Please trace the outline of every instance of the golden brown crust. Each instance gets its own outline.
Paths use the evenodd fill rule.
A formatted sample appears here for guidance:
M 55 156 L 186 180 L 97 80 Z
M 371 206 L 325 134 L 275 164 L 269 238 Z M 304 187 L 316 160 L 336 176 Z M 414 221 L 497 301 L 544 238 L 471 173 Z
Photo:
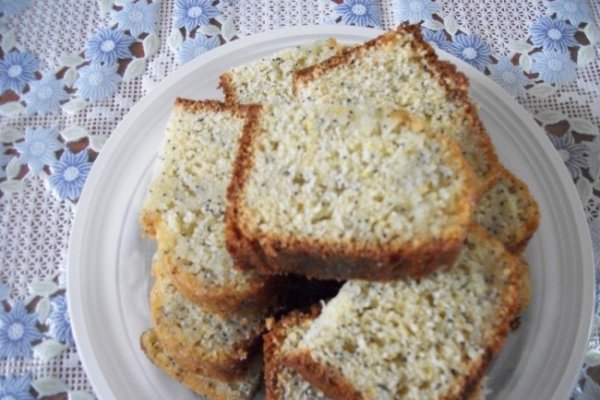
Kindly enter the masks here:
M 518 261 L 521 267 L 522 281 L 521 287 L 520 306 L 519 310 L 521 314 L 523 312 L 528 308 L 530 302 L 532 290 L 530 278 L 530 270 L 529 265 L 525 258 L 521 255 Z
M 200 357 L 196 352 L 185 343 L 177 337 L 171 335 L 168 328 L 161 323 L 155 320 L 155 331 L 160 341 L 164 347 L 164 351 L 180 365 L 182 369 L 191 372 L 197 373 L 227 382 L 238 379 L 246 373 L 248 365 L 252 355 L 260 348 L 260 337 L 254 338 L 250 340 L 237 343 L 233 352 L 214 359 L 208 359 Z M 157 312 L 154 306 L 150 308 L 153 315 Z
M 154 331 L 149 330 L 142 333 L 140 340 L 140 345 L 149 360 L 156 366 L 172 378 L 185 385 L 190 389 L 199 395 L 218 400 L 228 400 L 220 392 L 216 391 L 214 386 L 205 384 L 207 382 L 199 376 L 197 380 L 193 378 L 194 374 L 186 371 L 177 366 L 176 362 L 169 358 L 165 353 L 160 351 L 160 343 Z
M 464 400 L 469 399 L 480 384 L 486 370 L 492 360 L 501 350 L 511 329 L 511 323 L 520 310 L 521 300 L 522 269 L 519 265 L 519 261 L 506 250 L 497 263 L 508 266 L 508 276 L 503 287 L 502 305 L 499 309 L 487 343 L 483 347 L 483 353 L 480 358 L 471 362 L 469 368 L 445 396 L 441 396 L 441 400 Z M 362 400 L 363 398 L 358 389 L 353 387 L 351 382 L 347 381 L 338 371 L 319 362 L 306 350 L 299 350 L 284 357 L 284 364 L 301 374 L 304 379 L 334 399 L 351 399 Z M 496 243 L 496 246 L 504 248 L 502 244 L 488 233 L 483 227 L 472 225 L 470 229 L 470 234 L 475 234 L 486 238 Z
M 361 279 L 373 281 L 387 281 L 402 278 L 408 276 L 419 278 L 439 269 L 451 265 L 459 254 L 462 243 L 462 238 L 458 237 L 441 242 L 429 243 L 414 249 L 402 249 L 391 251 L 373 249 L 369 251 L 352 249 L 337 249 L 335 243 L 316 243 L 304 242 L 290 238 L 285 242 L 273 235 L 261 235 L 251 243 L 252 253 L 238 253 L 233 257 L 261 259 L 260 263 L 252 265 L 248 263 L 243 265 L 244 268 L 252 267 L 261 273 L 275 275 L 293 273 L 317 279 L 335 279 L 339 280 L 356 279 Z
M 260 334 L 253 338 L 233 344 L 233 350 L 227 353 L 223 353 L 216 357 L 204 357 L 193 348 L 200 344 L 191 344 L 183 338 L 173 333 L 169 322 L 164 320 L 161 308 L 164 303 L 161 292 L 156 289 L 156 283 L 150 294 L 150 311 L 156 334 L 165 352 L 186 371 L 197 373 L 213 378 L 225 381 L 232 381 L 242 376 L 246 373 L 251 356 L 257 352 L 261 344 L 261 338 Z M 165 268 L 159 261 L 154 263 L 153 274 L 156 280 L 165 278 Z
M 208 311 L 225 317 L 235 314 L 242 315 L 246 313 L 256 312 L 269 307 L 275 309 L 280 295 L 279 290 L 278 280 L 269 277 L 265 277 L 264 281 L 255 283 L 247 286 L 244 290 L 235 290 L 232 288 L 219 288 L 203 286 L 201 282 L 195 275 L 178 270 L 176 266 L 172 267 L 170 264 L 170 270 L 173 283 L 181 295 L 193 303 L 202 307 Z
M 307 351 L 301 351 L 284 357 L 283 361 L 285 365 L 293 369 L 297 372 L 308 382 L 333 400 L 367 400 L 355 388 L 338 373 L 312 359 L 311 354 Z
M 386 281 L 407 276 L 418 278 L 438 269 L 450 265 L 458 255 L 467 232 L 475 202 L 475 196 L 472 190 L 474 178 L 472 170 L 460 154 L 460 148 L 449 138 L 437 136 L 437 140 L 443 141 L 462 164 L 461 170 L 465 171 L 466 187 L 472 192 L 464 194 L 467 201 L 460 204 L 460 209 L 455 210 L 455 214 L 463 217 L 463 222 L 445 233 L 444 238 L 429 242 L 404 244 L 400 249 L 389 246 L 352 243 L 340 243 L 319 238 L 284 237 L 280 235 L 252 231 L 244 219 L 242 210 L 244 188 L 254 162 L 254 144 L 258 136 L 263 134 L 260 125 L 261 106 L 253 106 L 247 115 L 247 119 L 240 141 L 227 196 L 228 201 L 225 218 L 227 248 L 239 268 L 243 270 L 256 269 L 262 274 L 273 275 L 293 273 L 319 279 L 362 279 L 374 281 Z
M 327 73 L 332 69 L 353 63 L 355 59 L 359 58 L 372 48 L 382 47 L 395 41 L 398 35 L 412 37 L 411 46 L 422 55 L 424 59 L 423 66 L 438 78 L 438 82 L 445 88 L 449 100 L 466 106 L 465 112 L 469 120 L 469 132 L 472 139 L 478 142 L 480 150 L 484 153 L 489 166 L 484 174 L 477 176 L 476 191 L 477 198 L 484 194 L 496 181 L 498 172 L 499 161 L 491 140 L 479 118 L 477 108 L 471 101 L 468 94 L 469 84 L 467 77 L 457 69 L 455 65 L 449 62 L 439 60 L 433 48 L 424 39 L 418 25 L 401 24 L 393 31 L 388 32 L 359 46 L 345 48 L 330 58 L 314 65 L 294 72 L 293 81 L 293 93 L 297 94 L 299 88 L 308 82 L 312 81 Z
M 516 331 L 520 327 L 521 323 L 521 317 L 528 307 L 530 302 L 532 290 L 530 278 L 529 264 L 528 263 L 523 255 L 521 255 L 516 262 L 518 263 L 521 269 L 521 287 L 519 301 L 519 313 L 511 322 L 511 330 Z
M 212 378 L 184 370 L 172 359 L 165 353 L 156 335 L 155 331 L 151 330 L 144 331 L 140 338 L 140 346 L 150 361 L 156 366 L 172 378 L 183 384 L 190 389 L 201 396 L 205 396 L 210 399 L 217 400 L 230 400 L 229 393 L 225 393 L 218 387 L 224 384 Z
M 280 388 L 278 376 L 283 366 L 282 362 L 283 358 L 281 351 L 281 347 L 287 336 L 289 329 L 302 323 L 303 321 L 315 319 L 320 312 L 321 306 L 315 305 L 306 312 L 295 310 L 286 315 L 269 328 L 269 332 L 263 336 L 264 373 L 265 379 L 265 400 L 277 400 L 282 399 L 282 393 L 280 393 Z
M 500 164 L 499 173 L 499 179 L 496 184 L 502 186 L 507 186 L 511 195 L 517 196 L 521 199 L 520 203 L 521 208 L 525 205 L 526 209 L 521 209 L 523 217 L 523 222 L 519 224 L 511 225 L 511 227 L 516 227 L 516 229 L 497 231 L 498 238 L 503 242 L 507 249 L 514 254 L 519 255 L 524 251 L 529 241 L 539 226 L 540 220 L 540 213 L 539 206 L 526 184 L 512 173 L 504 166 Z M 494 235 L 494 226 L 490 226 L 488 221 L 487 226 L 489 232 Z M 495 185 L 489 189 L 490 196 L 494 196 Z
M 515 234 L 517 241 L 513 246 L 509 246 L 509 250 L 516 254 L 521 254 L 525 249 L 529 241 L 539 226 L 540 220 L 540 214 L 539 205 L 531 193 L 527 185 L 521 180 L 504 167 L 503 172 L 511 182 L 527 199 L 527 203 L 531 205 L 528 211 L 528 217 L 525 224 L 520 231 Z
M 239 100 L 236 93 L 235 85 L 233 81 L 233 76 L 230 72 L 226 72 L 219 76 L 219 88 L 221 88 L 224 94 L 226 104 L 231 105 L 239 104 Z
M 468 102 L 468 96 L 469 82 L 465 75 L 458 71 L 455 65 L 445 61 L 440 61 L 432 47 L 426 42 L 422 36 L 420 29 L 417 25 L 401 24 L 395 29 L 357 46 L 344 48 L 335 55 L 324 61 L 294 72 L 293 81 L 293 92 L 297 93 L 298 87 L 323 75 L 330 70 L 347 64 L 360 57 L 371 48 L 382 47 L 396 40 L 397 35 L 410 36 L 414 39 L 411 44 L 414 50 L 422 51 L 426 62 L 424 66 L 436 72 L 441 84 L 445 87 L 452 98 Z
M 481 400 L 482 398 L 483 385 L 481 381 L 476 387 L 474 391 L 470 394 L 471 395 L 464 400 Z
M 233 167 L 232 178 L 227 190 L 227 205 L 225 215 L 225 221 L 226 243 L 227 249 L 234 260 L 237 267 L 244 269 L 250 269 L 255 265 L 261 264 L 256 254 L 252 249 L 251 243 L 243 236 L 236 223 L 239 217 L 238 201 L 242 193 L 243 184 L 246 180 L 252 164 L 252 155 L 251 157 L 253 134 L 253 128 L 257 123 L 262 107 L 261 105 L 252 105 L 248 111 L 242 135 L 239 140 L 238 145 L 238 150 Z M 236 260 L 243 260 L 242 264 Z

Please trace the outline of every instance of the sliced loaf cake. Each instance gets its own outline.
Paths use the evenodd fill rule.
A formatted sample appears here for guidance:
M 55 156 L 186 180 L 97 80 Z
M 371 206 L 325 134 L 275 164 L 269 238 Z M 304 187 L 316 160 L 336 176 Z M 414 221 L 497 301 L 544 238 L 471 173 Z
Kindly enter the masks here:
M 248 107 L 227 107 L 218 101 L 197 101 L 177 99 L 172 112 L 141 213 L 141 224 L 146 234 L 156 239 L 161 258 L 172 275 L 172 281 L 183 296 L 211 311 L 226 314 L 249 311 L 274 302 L 274 285 L 270 281 L 252 272 L 243 272 L 233 267 L 233 262 L 225 247 L 224 220 L 227 186 L 231 178 L 232 165 L 248 111 Z
M 240 267 L 256 268 L 264 274 L 295 273 L 321 279 L 349 279 L 388 280 L 407 275 L 420 276 L 452 261 L 460 250 L 472 212 L 474 200 L 472 172 L 455 143 L 446 137 L 429 133 L 422 122 L 405 112 L 383 113 L 367 109 L 305 104 L 301 107 L 293 105 L 263 106 L 254 110 L 242 138 L 228 197 L 226 220 L 228 249 Z
M 315 388 L 303 379 L 298 373 L 283 365 L 283 359 L 288 353 L 296 348 L 312 322 L 319 315 L 320 307 L 314 305 L 308 312 L 294 311 L 288 314 L 272 325 L 268 333 L 264 337 L 265 388 L 265 400 L 285 400 L 289 399 L 300 400 L 322 400 L 329 399 L 324 393 Z
M 475 211 L 475 221 L 484 227 L 504 244 L 511 252 L 520 253 L 525 249 L 529 240 L 537 229 L 539 225 L 540 217 L 539 206 L 531 194 L 526 184 L 506 169 L 502 168 L 499 178 L 495 184 L 480 200 Z
M 460 256 L 454 265 L 447 271 L 439 271 L 419 280 L 408 279 L 385 283 L 362 282 L 356 281 L 346 283 L 338 295 L 325 306 L 302 339 L 298 347 L 284 358 L 284 363 L 301 374 L 305 379 L 332 398 L 348 400 L 382 400 L 461 399 L 468 398 L 478 386 L 486 368 L 492 359 L 501 349 L 510 330 L 510 324 L 519 311 L 521 270 L 515 257 L 481 227 L 472 226 Z
M 330 39 L 280 51 L 272 55 L 246 65 L 234 68 L 220 76 L 220 85 L 225 95 L 225 101 L 229 104 L 246 104 L 261 103 L 274 104 L 289 103 L 294 100 L 292 89 L 292 76 L 294 71 L 311 65 L 334 55 L 342 46 L 333 39 Z
M 260 356 L 255 356 L 250 365 L 246 373 L 241 377 L 230 382 L 225 382 L 183 369 L 164 351 L 160 342 L 156 334 L 153 330 L 148 330 L 142 334 L 140 340 L 142 349 L 153 364 L 172 378 L 182 383 L 197 394 L 204 397 L 208 400 L 249 400 L 253 398 L 260 386 L 262 374 L 262 365 Z
M 185 370 L 226 381 L 232 381 L 245 375 L 250 361 L 260 348 L 260 341 L 267 311 L 221 317 L 205 310 L 182 297 L 171 282 L 171 278 L 158 258 L 154 264 L 153 271 L 155 279 L 150 298 L 151 316 L 156 334 L 164 350 L 168 354 Z
M 353 105 L 395 109 L 402 108 L 423 119 L 432 130 L 450 136 L 456 140 L 475 173 L 477 193 L 481 195 L 494 183 L 497 172 L 498 160 L 491 141 L 479 119 L 475 105 L 468 98 L 468 79 L 451 63 L 439 61 L 432 47 L 423 39 L 418 26 L 400 25 L 397 29 L 358 46 L 343 50 L 327 60 L 296 72 L 294 78 L 294 89 L 298 99 L 323 104 Z

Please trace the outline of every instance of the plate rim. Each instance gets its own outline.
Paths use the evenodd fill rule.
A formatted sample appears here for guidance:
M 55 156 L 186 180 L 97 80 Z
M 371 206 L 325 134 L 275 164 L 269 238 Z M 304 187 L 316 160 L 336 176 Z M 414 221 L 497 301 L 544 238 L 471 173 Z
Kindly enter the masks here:
M 220 57 L 251 46 L 276 39 L 287 39 L 299 36 L 322 35 L 338 36 L 355 35 L 370 38 L 386 31 L 377 29 L 338 25 L 309 25 L 282 28 L 254 34 L 223 45 L 176 69 L 139 100 L 122 118 L 100 152 L 87 179 L 77 205 L 70 233 L 66 271 L 67 290 L 66 295 L 71 316 L 83 315 L 83 306 L 80 300 L 82 294 L 77 284 L 79 275 L 76 265 L 85 247 L 80 241 L 86 225 L 86 221 L 93 208 L 95 191 L 110 159 L 110 155 L 127 134 L 127 127 L 135 122 L 146 108 L 183 77 Z M 583 311 L 587 318 L 580 321 L 573 351 L 565 371 L 572 371 L 572 376 L 568 377 L 564 373 L 558 387 L 568 390 L 574 387 L 579 370 L 583 363 L 592 325 L 594 296 L 595 290 L 593 247 L 583 207 L 577 207 L 574 211 L 576 229 L 583 240 L 582 269 L 585 278 L 583 292 L 589 292 L 590 296 L 584 297 Z M 565 193 L 571 203 L 580 204 L 575 185 L 560 157 L 543 131 L 535 122 L 532 116 L 513 98 L 494 82 L 472 66 L 442 51 L 441 58 L 450 60 L 458 65 L 460 70 L 468 70 L 470 74 L 484 79 L 484 86 L 491 87 L 495 93 L 522 121 L 531 131 L 538 132 L 534 139 L 557 167 L 558 179 L 565 188 Z M 87 354 L 92 342 L 85 323 L 80 325 L 77 318 L 71 318 L 71 324 L 80 359 L 95 393 L 100 398 L 113 398 L 114 394 L 102 368 L 92 354 Z

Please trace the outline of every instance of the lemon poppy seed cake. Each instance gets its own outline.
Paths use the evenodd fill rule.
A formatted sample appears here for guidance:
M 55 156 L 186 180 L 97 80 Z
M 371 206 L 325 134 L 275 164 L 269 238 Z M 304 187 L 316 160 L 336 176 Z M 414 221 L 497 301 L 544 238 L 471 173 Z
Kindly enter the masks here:
M 486 368 L 503 345 L 510 330 L 510 324 L 518 312 L 521 271 L 514 256 L 482 228 L 474 226 L 470 231 L 461 254 L 455 264 L 448 271 L 438 271 L 419 280 L 405 279 L 387 283 L 356 281 L 347 282 L 338 295 L 327 304 L 304 335 L 298 347 L 285 357 L 284 363 L 298 372 L 308 381 L 333 399 L 355 400 L 384 400 L 459 399 L 468 398 L 479 385 Z
M 260 356 L 255 356 L 251 362 L 247 371 L 244 375 L 230 382 L 225 382 L 193 372 L 184 369 L 165 352 L 154 330 L 148 330 L 141 335 L 140 342 L 142 349 L 150 361 L 157 367 L 174 379 L 180 382 L 199 395 L 211 400 L 249 400 L 253 398 L 260 386 L 262 375 L 262 365 Z
M 496 183 L 480 200 L 475 211 L 475 221 L 484 227 L 497 238 L 510 250 L 517 253 L 522 252 L 539 225 L 540 215 L 538 204 L 531 194 L 526 184 L 503 167 Z
M 270 281 L 252 272 L 241 272 L 233 267 L 233 261 L 225 248 L 224 219 L 227 187 L 229 183 L 238 140 L 241 135 L 248 107 L 227 107 L 218 101 L 196 101 L 179 99 L 175 102 L 141 213 L 141 224 L 146 234 L 156 239 L 161 258 L 172 275 L 172 282 L 184 296 L 209 310 L 225 314 L 259 308 L 274 301 L 274 288 Z
M 272 104 L 289 103 L 295 100 L 292 91 L 292 75 L 294 70 L 306 67 L 330 57 L 343 47 L 333 39 L 329 39 L 280 51 L 273 55 L 233 69 L 220 76 L 220 85 L 225 95 L 225 101 L 229 104 L 241 104 L 268 103 Z
M 222 317 L 207 311 L 182 297 L 171 282 L 171 278 L 158 258 L 155 262 L 153 268 L 155 279 L 150 298 L 151 317 L 156 334 L 165 351 L 185 370 L 226 381 L 234 380 L 245 374 L 252 356 L 259 350 L 260 338 L 264 328 L 264 320 L 267 311 Z
M 264 337 L 265 398 L 265 400 L 285 400 L 289 399 L 300 400 L 327 400 L 331 398 L 302 378 L 302 376 L 290 368 L 284 365 L 284 359 L 296 349 L 313 322 L 319 314 L 321 306 L 314 306 L 308 311 L 293 311 L 286 315 L 271 326 L 268 333 Z M 483 380 L 466 400 L 478 400 L 483 399 Z
M 420 276 L 452 261 L 460 250 L 473 209 L 473 174 L 455 143 L 448 138 L 430 134 L 420 121 L 403 112 L 388 114 L 364 109 L 305 104 L 301 107 L 291 105 L 263 106 L 252 115 L 242 138 L 228 197 L 229 201 L 226 218 L 228 249 L 240 266 L 254 268 L 265 274 L 295 273 L 321 279 L 354 279 L 387 280 L 406 275 Z
M 298 100 L 328 104 L 367 106 L 378 108 L 404 109 L 423 119 L 432 130 L 450 136 L 456 140 L 475 173 L 477 194 L 482 195 L 493 183 L 497 174 L 498 160 L 491 141 L 479 119 L 475 105 L 468 98 L 468 79 L 451 63 L 439 61 L 432 47 L 422 39 L 419 26 L 400 25 L 395 31 L 391 31 L 361 45 L 343 50 L 336 55 L 322 62 L 295 72 L 294 77 L 294 89 Z

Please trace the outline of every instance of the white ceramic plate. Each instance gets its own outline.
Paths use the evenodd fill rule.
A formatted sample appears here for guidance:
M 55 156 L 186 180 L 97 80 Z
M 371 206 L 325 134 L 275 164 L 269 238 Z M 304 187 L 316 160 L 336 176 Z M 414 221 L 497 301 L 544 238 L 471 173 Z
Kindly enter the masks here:
M 370 29 L 336 26 L 290 28 L 244 38 L 214 50 L 181 68 L 165 80 L 131 110 L 112 135 L 94 165 L 78 205 L 69 248 L 68 297 L 74 333 L 82 361 L 97 395 L 103 399 L 180 399 L 195 398 L 191 393 L 153 367 L 140 350 L 139 335 L 150 326 L 148 300 L 150 244 L 141 238 L 138 215 L 155 157 L 173 101 L 177 96 L 193 98 L 223 98 L 217 87 L 218 77 L 225 70 L 284 48 L 333 36 L 344 43 L 364 41 L 382 32 Z M 447 55 L 442 56 L 454 62 L 471 79 L 472 96 L 480 106 L 480 114 L 504 163 L 527 183 L 541 207 L 542 222 L 526 253 L 531 266 L 533 293 L 530 306 L 523 317 L 520 329 L 512 336 L 490 372 L 491 399 L 565 399 L 570 392 L 582 363 L 591 321 L 594 287 L 593 259 L 588 231 L 575 188 L 561 159 L 544 134 L 525 111 L 500 88 L 470 66 Z

